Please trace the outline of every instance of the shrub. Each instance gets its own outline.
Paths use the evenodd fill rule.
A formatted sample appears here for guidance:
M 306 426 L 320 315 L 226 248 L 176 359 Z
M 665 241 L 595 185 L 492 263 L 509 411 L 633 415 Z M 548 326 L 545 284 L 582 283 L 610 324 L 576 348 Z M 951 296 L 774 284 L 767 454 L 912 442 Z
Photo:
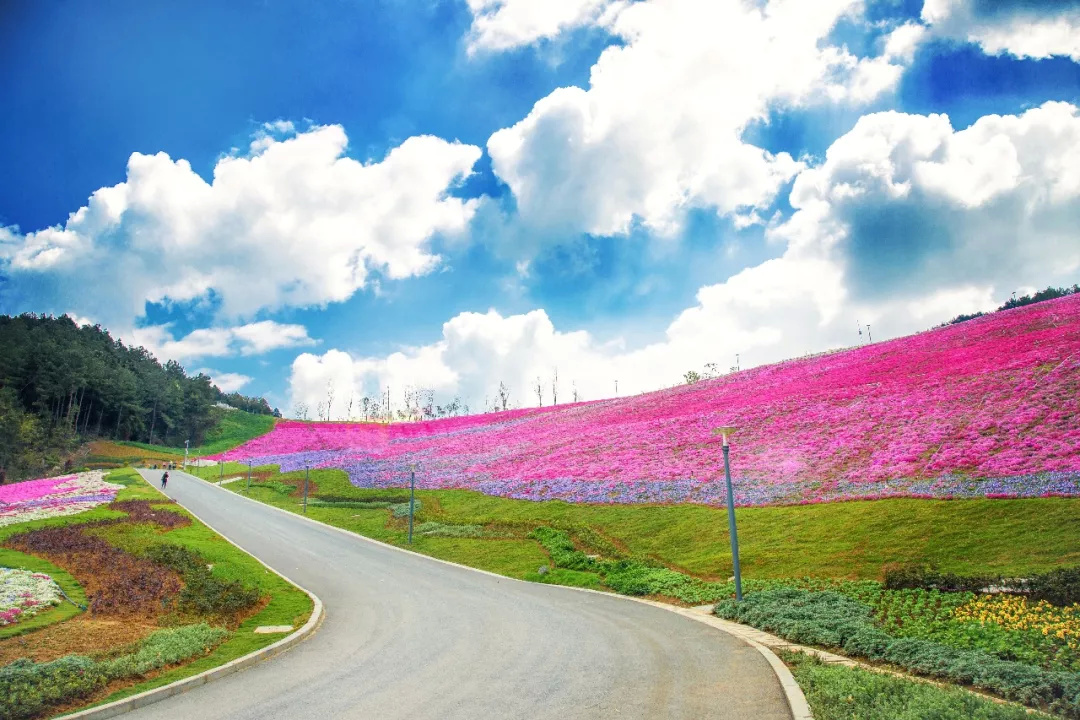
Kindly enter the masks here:
M 1025 709 L 1001 704 L 959 689 L 943 688 L 911 680 L 889 676 L 857 668 L 826 664 L 818 658 L 797 653 L 785 653 L 782 658 L 789 665 L 796 680 L 803 690 L 816 720 L 849 720 L 853 718 L 889 718 L 893 720 L 923 720 L 927 718 L 938 720 L 1023 720 L 1028 717 Z
M 1062 568 L 1027 578 L 1014 579 L 991 575 L 965 576 L 939 572 L 927 566 L 903 566 L 886 569 L 884 584 L 885 589 L 929 589 L 952 592 L 969 592 L 978 593 L 991 586 L 1008 588 L 1026 596 L 1033 601 L 1043 600 L 1058 606 L 1065 606 L 1080 602 L 1080 567 Z
M 150 547 L 145 554 L 156 563 L 183 575 L 184 587 L 178 598 L 179 609 L 187 612 L 224 618 L 231 617 L 256 604 L 259 599 L 259 591 L 238 581 L 224 581 L 213 575 L 203 557 L 192 550 L 177 545 L 164 544 Z
M 355 497 L 324 494 L 314 495 L 314 500 L 320 501 L 331 504 L 360 502 L 371 503 L 384 503 L 384 507 L 394 504 L 407 503 L 409 499 L 407 495 L 372 495 L 359 498 Z
M 1070 568 L 1062 568 L 1034 576 L 1026 581 L 1025 585 L 1029 598 L 1033 600 L 1044 600 L 1054 605 L 1065 606 L 1080 602 L 1080 566 Z
M 983 651 L 949 647 L 920 637 L 895 638 L 874 624 L 869 607 L 842 594 L 830 591 L 811 592 L 792 588 L 782 588 L 751 593 L 740 603 L 730 600 L 717 602 L 714 612 L 720 617 L 745 623 L 777 634 L 794 642 L 844 649 L 850 654 L 893 664 L 918 673 L 985 689 L 1006 698 L 1034 706 L 1047 707 L 1070 718 L 1080 718 L 1080 674 L 1047 670 L 1018 662 L 1003 660 Z
M 312 507 L 346 508 L 351 509 L 385 509 L 391 507 L 392 503 L 383 501 L 361 501 L 357 500 L 351 501 L 329 501 L 316 499 L 308 501 L 308 505 Z
M 598 570 L 598 565 L 596 560 L 577 549 L 568 534 L 563 531 L 545 527 L 539 527 L 529 534 L 529 537 L 538 541 L 550 555 L 553 562 L 556 567 L 575 570 Z
M 27 659 L 20 659 L 0 669 L 0 718 L 28 718 L 36 715 L 52 705 L 90 695 L 106 685 L 109 679 L 101 667 L 88 658 L 80 656 L 68 656 L 46 663 L 34 663 Z
M 604 560 L 592 557 L 577 549 L 567 532 L 547 527 L 539 527 L 528 536 L 538 540 L 549 554 L 556 567 L 570 570 L 598 572 L 605 585 L 618 593 L 637 596 L 656 595 L 675 598 L 684 602 L 695 604 L 711 601 L 731 593 L 731 587 L 725 583 L 711 583 L 638 559 Z
M 445 524 L 431 521 L 420 524 L 414 530 L 421 535 L 437 537 L 476 538 L 483 537 L 487 534 L 482 526 L 471 524 L 463 524 L 457 525 Z
M 101 663 L 103 669 L 110 679 L 143 675 L 166 666 L 176 664 L 195 656 L 207 654 L 230 634 L 225 629 L 204 624 L 197 624 L 156 631 L 148 636 L 134 653 Z
M 389 506 L 394 518 L 406 518 L 409 516 L 410 506 L 409 502 L 405 500 L 405 502 Z M 421 504 L 420 500 L 414 500 L 414 512 L 418 512 L 420 510 Z
M 34 663 L 27 659 L 18 660 L 0 669 L 0 717 L 13 719 L 34 717 L 53 706 L 92 695 L 116 679 L 141 675 L 209 652 L 229 635 L 226 630 L 201 624 L 156 631 L 146 638 L 134 652 L 112 660 L 97 662 L 83 656 L 71 655 L 46 663 Z

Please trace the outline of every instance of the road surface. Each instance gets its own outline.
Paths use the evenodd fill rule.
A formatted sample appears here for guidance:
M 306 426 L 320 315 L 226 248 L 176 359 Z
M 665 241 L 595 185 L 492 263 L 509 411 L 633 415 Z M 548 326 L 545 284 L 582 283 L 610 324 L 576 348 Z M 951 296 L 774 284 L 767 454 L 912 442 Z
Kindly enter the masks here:
M 293 517 L 176 471 L 169 474 L 168 494 L 246 550 L 321 598 L 327 615 L 317 633 L 285 653 L 237 673 L 133 712 L 131 718 L 269 719 L 383 718 L 693 718 L 791 720 L 780 684 L 767 662 L 755 649 L 715 629 L 664 610 L 610 596 L 500 578 L 408 554 Z M 141 471 L 155 484 L 161 471 Z

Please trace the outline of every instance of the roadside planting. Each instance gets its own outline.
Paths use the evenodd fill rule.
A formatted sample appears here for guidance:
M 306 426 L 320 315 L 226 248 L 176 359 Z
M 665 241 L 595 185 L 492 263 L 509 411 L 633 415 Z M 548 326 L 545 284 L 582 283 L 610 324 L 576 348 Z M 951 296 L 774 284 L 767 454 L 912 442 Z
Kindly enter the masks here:
M 45 498 L 58 511 L 41 518 L 31 505 L 19 517 L 30 519 L 0 527 L 0 559 L 50 567 L 64 579 L 82 607 L 62 599 L 46 574 L 25 569 L 0 569 L 0 618 L 12 606 L 10 628 L 27 627 L 17 635 L 0 634 L 0 717 L 37 717 L 55 708 L 70 709 L 89 702 L 112 700 L 208 669 L 274 642 L 279 637 L 253 634 L 260 624 L 300 626 L 312 609 L 310 599 L 193 519 L 182 508 L 153 489 L 131 470 L 119 470 L 109 475 L 110 495 L 86 510 L 86 482 L 74 488 L 70 477 L 3 487 L 15 500 Z M 64 498 L 83 509 L 76 513 L 63 506 Z M 48 610 L 60 603 L 64 609 Z

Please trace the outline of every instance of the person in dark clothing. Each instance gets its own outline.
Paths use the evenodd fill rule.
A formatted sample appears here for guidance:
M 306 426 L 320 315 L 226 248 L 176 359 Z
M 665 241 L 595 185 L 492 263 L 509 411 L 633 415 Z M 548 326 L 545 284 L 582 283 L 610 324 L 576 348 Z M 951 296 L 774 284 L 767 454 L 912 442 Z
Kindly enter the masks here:
M 162 489 L 165 489 L 167 485 L 168 477 L 168 473 L 167 471 L 162 475 L 161 480 L 161 485 Z

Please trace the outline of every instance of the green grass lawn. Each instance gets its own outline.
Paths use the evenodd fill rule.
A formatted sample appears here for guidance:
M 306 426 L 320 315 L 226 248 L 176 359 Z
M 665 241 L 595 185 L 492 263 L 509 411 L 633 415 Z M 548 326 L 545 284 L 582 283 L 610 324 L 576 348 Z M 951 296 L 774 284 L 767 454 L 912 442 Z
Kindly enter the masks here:
M 276 419 L 268 415 L 258 415 L 238 410 L 226 411 L 222 409 L 220 420 L 207 434 L 203 444 L 189 449 L 188 453 L 191 458 L 224 452 L 270 431 Z M 184 447 L 169 447 L 131 442 L 123 442 L 117 444 L 183 457 Z
M 1080 563 L 1080 498 L 1038 498 L 1011 500 L 976 499 L 944 501 L 900 499 L 777 507 L 740 508 L 736 511 L 743 577 L 768 578 L 811 576 L 857 579 L 881 579 L 885 565 L 925 563 L 959 574 L 999 574 L 1019 576 Z M 543 554 L 525 552 L 523 545 L 539 546 L 523 536 L 540 524 L 568 529 L 590 553 L 615 549 L 623 555 L 642 557 L 704 579 L 726 579 L 733 572 L 725 509 L 694 505 L 592 505 L 514 500 L 461 490 L 417 491 L 422 504 L 416 520 L 518 528 L 521 540 L 476 539 L 465 543 L 433 542 L 439 538 L 418 538 L 413 546 L 417 551 L 522 578 L 536 571 Z M 402 544 L 405 536 L 403 524 L 390 522 L 387 511 L 309 508 L 309 516 L 387 542 Z M 352 487 L 341 470 L 313 470 L 313 493 L 359 499 L 387 495 L 387 490 L 366 490 Z M 256 485 L 249 492 L 253 498 L 299 512 L 300 500 Z M 275 480 L 302 484 L 303 472 L 279 475 Z M 229 464 L 224 476 L 245 474 L 246 466 Z M 241 480 L 224 486 L 242 494 L 246 483 Z M 220 475 L 215 467 L 200 471 L 212 481 Z M 502 548 L 505 560 L 493 560 L 493 547 Z

